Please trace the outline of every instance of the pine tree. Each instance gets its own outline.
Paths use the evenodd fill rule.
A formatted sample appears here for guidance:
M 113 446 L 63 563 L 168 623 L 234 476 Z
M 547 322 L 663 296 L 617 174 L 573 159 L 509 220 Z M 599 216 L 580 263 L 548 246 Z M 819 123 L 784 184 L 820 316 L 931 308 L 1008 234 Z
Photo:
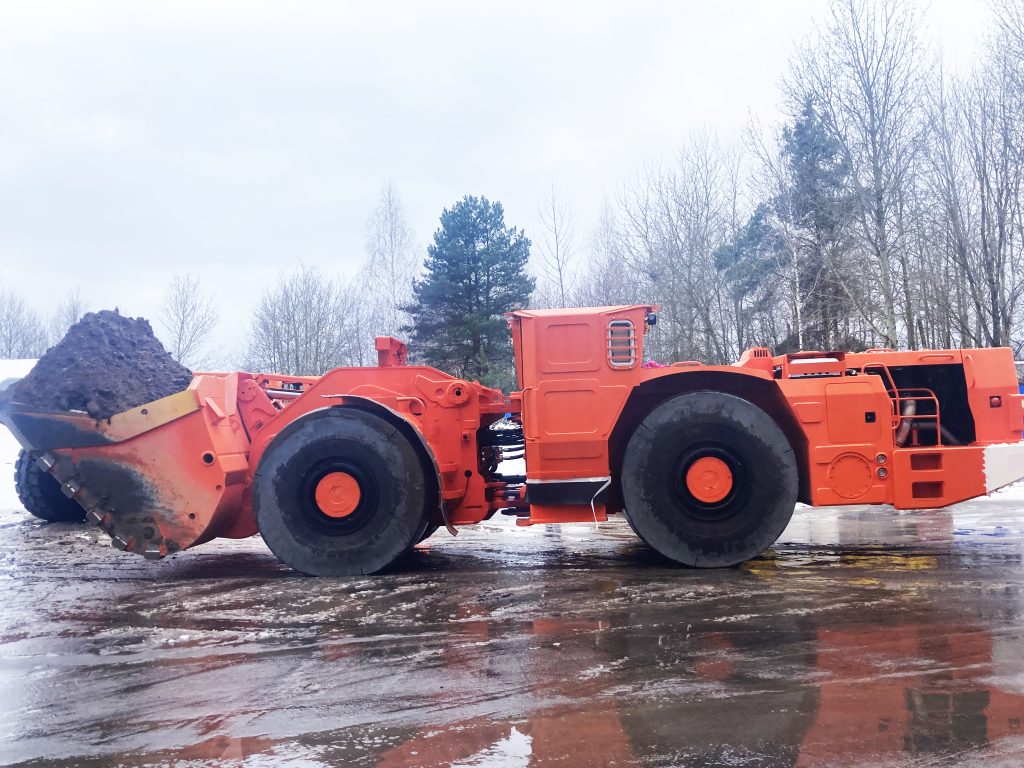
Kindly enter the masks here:
M 800 346 L 819 349 L 863 348 L 863 341 L 850 336 L 850 321 L 855 309 L 850 293 L 863 290 L 849 262 L 850 234 L 854 209 L 849 180 L 850 171 L 839 144 L 827 134 L 813 100 L 807 99 L 781 134 L 781 156 L 777 194 L 759 206 L 733 239 L 716 252 L 716 266 L 723 273 L 741 325 L 736 336 L 747 343 L 758 341 L 756 329 L 742 327 L 750 318 L 764 315 L 781 290 L 790 294 L 794 312 L 792 332 L 776 348 L 776 352 L 790 351 Z
M 482 197 L 467 196 L 442 213 L 440 227 L 435 234 L 425 262 L 426 275 L 413 285 L 413 302 L 404 309 L 413 317 L 408 329 L 415 353 L 428 364 L 460 377 L 477 380 L 492 386 L 511 387 L 514 382 L 510 333 L 503 313 L 527 306 L 536 281 L 525 272 L 531 244 L 522 230 L 506 227 L 502 205 Z
M 721 246 L 714 253 L 715 266 L 723 274 L 727 294 L 732 304 L 736 323 L 735 337 L 739 350 L 755 345 L 770 344 L 774 337 L 767 328 L 753 328 L 753 319 L 770 315 L 770 310 L 778 301 L 777 277 L 780 261 L 784 258 L 785 246 L 771 223 L 773 212 L 770 204 L 760 203 L 745 224 L 740 227 L 732 239 Z
M 849 292 L 860 287 L 851 284 L 851 276 L 843 277 L 854 207 L 849 184 L 850 169 L 838 142 L 826 132 L 813 100 L 808 98 L 793 123 L 783 131 L 783 148 L 790 174 L 789 210 L 800 233 L 800 293 L 804 297 L 805 345 L 817 349 L 857 346 L 857 341 L 846 336 L 847 321 L 854 310 Z

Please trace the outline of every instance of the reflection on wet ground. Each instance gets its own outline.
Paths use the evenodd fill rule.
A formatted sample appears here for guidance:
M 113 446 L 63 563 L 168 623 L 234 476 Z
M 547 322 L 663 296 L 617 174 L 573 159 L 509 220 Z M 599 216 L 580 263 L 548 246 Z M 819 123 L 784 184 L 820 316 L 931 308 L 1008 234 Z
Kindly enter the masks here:
M 1024 631 L 1021 590 L 1024 547 L 1024 488 L 948 510 L 898 514 L 888 509 L 800 510 L 776 547 L 764 557 L 733 570 L 699 571 L 670 567 L 639 544 L 623 522 L 520 530 L 503 520 L 430 539 L 389 576 L 343 581 L 301 577 L 280 566 L 258 540 L 215 543 L 155 564 L 106 548 L 93 528 L 37 525 L 15 511 L 0 512 L 0 701 L 0 764 L 73 766 L 145 765 L 590 766 L 1018 765 L 1024 761 Z

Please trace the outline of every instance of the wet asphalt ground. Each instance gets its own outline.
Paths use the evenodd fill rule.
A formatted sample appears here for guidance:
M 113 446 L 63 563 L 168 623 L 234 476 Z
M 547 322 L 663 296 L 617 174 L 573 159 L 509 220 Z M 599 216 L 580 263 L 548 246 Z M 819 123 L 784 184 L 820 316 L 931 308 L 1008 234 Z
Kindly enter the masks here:
M 1024 764 L 1024 487 L 948 510 L 899 514 L 887 508 L 799 509 L 779 544 L 765 556 L 733 570 L 701 571 L 670 567 L 638 542 L 624 523 L 517 529 L 506 518 L 463 530 L 455 540 L 441 530 L 389 575 L 355 580 L 314 579 L 294 574 L 277 562 L 259 539 L 214 542 L 154 564 L 113 549 L 92 525 L 41 525 L 17 509 L 0 509 L 0 764 L 26 766 L 252 765 L 365 766 L 1015 766 Z

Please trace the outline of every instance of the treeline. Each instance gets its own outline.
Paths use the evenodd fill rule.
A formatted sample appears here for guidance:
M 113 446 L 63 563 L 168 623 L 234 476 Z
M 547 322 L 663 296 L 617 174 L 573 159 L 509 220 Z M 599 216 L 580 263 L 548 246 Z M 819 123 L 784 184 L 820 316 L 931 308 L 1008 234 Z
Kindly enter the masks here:
M 503 313 L 529 305 L 536 280 L 526 273 L 531 243 L 523 231 L 506 225 L 502 205 L 482 197 L 467 196 L 442 212 L 439 226 L 423 260 L 411 235 L 397 190 L 385 183 L 367 227 L 368 258 L 363 268 L 350 280 L 329 277 L 314 268 L 301 267 L 285 277 L 258 302 L 250 330 L 245 366 L 251 369 L 313 375 L 340 365 L 375 365 L 374 336 L 392 335 L 410 339 L 412 360 L 434 366 L 452 374 L 507 388 L 513 387 L 511 342 Z
M 214 301 L 203 289 L 197 276 L 186 274 L 171 276 L 156 316 L 160 340 L 172 356 L 195 370 L 224 366 L 224 359 L 212 345 L 212 335 L 217 326 L 219 313 Z M 40 357 L 66 334 L 67 330 L 92 308 L 78 287 L 72 288 L 48 316 L 42 316 L 29 306 L 25 299 L 14 287 L 0 284 L 0 359 L 31 359 Z
M 662 304 L 662 321 L 652 343 L 663 358 L 730 362 L 746 347 L 763 344 L 776 350 L 893 347 L 1021 346 L 1022 234 L 1021 183 L 1024 163 L 1024 5 L 1009 0 L 993 5 L 993 24 L 971 72 L 953 75 L 944 70 L 938 50 L 926 44 L 927 19 L 919 5 L 897 0 L 835 0 L 828 21 L 795 53 L 783 84 L 785 124 L 770 129 L 751 128 L 743 146 L 724 146 L 713 134 L 690 138 L 672 163 L 653 165 L 630 182 L 607 211 L 579 267 L 563 244 L 572 228 L 567 209 L 552 194 L 542 207 L 547 246 L 540 262 L 544 279 L 537 299 L 547 304 L 652 301 Z
M 385 184 L 367 226 L 367 257 L 360 271 L 346 277 L 303 266 L 283 276 L 257 301 L 242 349 L 228 356 L 210 347 L 218 312 L 195 276 L 176 276 L 155 323 L 166 346 L 188 366 L 218 365 L 313 375 L 335 366 L 372 364 L 375 334 L 408 336 L 438 355 L 442 340 L 462 356 L 442 361 L 470 375 L 489 359 L 507 361 L 507 338 L 480 341 L 480 328 L 501 335 L 500 310 L 513 297 L 544 307 L 657 302 L 662 315 L 647 347 L 656 359 L 730 362 L 749 346 L 765 345 L 776 350 L 956 347 L 1024 344 L 1021 180 L 1024 175 L 1024 2 L 995 0 L 986 36 L 969 71 L 948 73 L 936 44 L 930 43 L 925 7 L 905 0 L 833 0 L 826 19 L 795 51 L 780 88 L 782 123 L 748 126 L 743 141 L 729 143 L 710 132 L 690 136 L 671 161 L 650 163 L 609 200 L 595 226 L 578 229 L 570 204 L 555 184 L 546 189 L 528 232 L 505 226 L 499 203 L 492 244 L 501 253 L 505 237 L 517 264 L 527 252 L 535 282 L 503 262 L 458 256 L 444 218 L 467 204 L 461 227 L 477 228 L 494 206 L 481 198 L 466 198 L 446 212 L 428 249 L 415 239 L 395 185 Z M 47 323 L 34 316 L 8 287 L 0 299 L 0 356 L 33 356 L 69 318 L 63 308 Z M 473 295 L 444 301 L 476 318 L 460 337 L 429 330 L 424 322 L 437 322 L 416 293 L 454 280 Z M 493 293 L 492 280 L 515 273 L 514 283 L 503 297 Z M 437 265 L 460 265 L 461 277 L 435 281 Z
M 275 282 L 256 302 L 241 347 L 228 351 L 219 345 L 216 337 L 221 314 L 216 300 L 196 274 L 171 275 L 152 321 L 156 334 L 175 359 L 193 370 L 242 368 L 310 376 L 341 365 L 370 365 L 376 362 L 373 340 L 376 335 L 401 335 L 408 316 L 399 308 L 412 299 L 412 285 L 423 259 L 413 238 L 396 188 L 388 182 L 382 186 L 375 210 L 367 223 L 367 257 L 364 266 L 350 278 L 301 265 Z M 12 284 L 0 284 L 0 359 L 37 358 L 64 335 L 69 327 L 88 311 L 97 308 L 75 287 L 48 317 L 38 314 Z
M 0 284 L 0 359 L 20 359 L 37 358 L 50 346 L 63 337 L 69 327 L 85 313 L 85 302 L 79 289 L 73 288 L 48 316 L 42 316 L 29 306 L 22 295 L 12 287 Z

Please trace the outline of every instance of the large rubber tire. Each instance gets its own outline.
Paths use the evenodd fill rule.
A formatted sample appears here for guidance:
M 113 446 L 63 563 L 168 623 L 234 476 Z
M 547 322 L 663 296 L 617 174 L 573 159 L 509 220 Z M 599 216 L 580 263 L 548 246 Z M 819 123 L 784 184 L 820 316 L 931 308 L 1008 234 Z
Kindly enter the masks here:
M 18 496 L 27 511 L 37 518 L 50 522 L 84 522 L 86 515 L 84 508 L 75 501 L 64 495 L 57 480 L 38 466 L 36 462 L 36 454 L 21 450 L 15 463 L 15 485 Z
M 276 437 L 263 456 L 255 474 L 253 502 L 258 528 L 269 548 L 282 562 L 303 573 L 321 576 L 353 576 L 380 572 L 416 544 L 426 525 L 427 484 L 422 464 L 409 440 L 381 417 L 352 408 L 328 408 L 303 416 Z M 345 472 L 357 480 L 360 495 L 357 507 L 344 518 L 329 517 L 320 510 L 314 495 L 319 480 L 331 472 Z
M 626 515 L 635 532 L 653 549 L 680 564 L 697 567 L 727 567 L 757 556 L 777 540 L 792 517 L 798 490 L 797 466 L 791 446 L 776 422 L 757 406 L 732 395 L 703 391 L 680 395 L 661 404 L 646 416 L 630 439 L 623 461 L 622 484 Z M 687 471 L 699 458 L 710 457 L 726 464 L 732 475 L 731 489 L 725 497 L 711 504 L 696 498 L 686 482 Z

